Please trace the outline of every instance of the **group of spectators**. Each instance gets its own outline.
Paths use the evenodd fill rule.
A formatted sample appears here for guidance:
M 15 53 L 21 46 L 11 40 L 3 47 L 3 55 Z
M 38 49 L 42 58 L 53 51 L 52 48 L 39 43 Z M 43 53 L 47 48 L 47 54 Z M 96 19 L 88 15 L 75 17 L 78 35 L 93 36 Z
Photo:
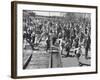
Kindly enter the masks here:
M 71 56 L 70 53 L 71 50 L 73 50 L 73 51 L 78 58 L 79 58 L 82 53 L 81 50 L 83 47 L 85 50 L 85 58 L 88 59 L 88 53 L 91 48 L 90 45 L 91 47 L 91 26 L 90 22 L 82 22 L 81 20 L 81 22 L 77 20 L 78 21 L 72 21 L 65 19 L 67 18 L 60 17 L 56 17 L 50 16 L 52 17 L 44 16 L 40 16 L 30 17 L 30 16 L 24 19 L 23 20 L 23 35 L 24 43 L 25 45 L 25 41 L 29 43 L 32 49 L 34 50 L 36 48 L 33 46 L 37 45 L 38 46 L 43 40 L 46 44 L 46 51 L 50 50 L 52 46 L 53 47 L 58 47 L 61 52 L 61 55 L 64 55 L 66 57 Z M 66 53 L 63 52 L 65 49 Z

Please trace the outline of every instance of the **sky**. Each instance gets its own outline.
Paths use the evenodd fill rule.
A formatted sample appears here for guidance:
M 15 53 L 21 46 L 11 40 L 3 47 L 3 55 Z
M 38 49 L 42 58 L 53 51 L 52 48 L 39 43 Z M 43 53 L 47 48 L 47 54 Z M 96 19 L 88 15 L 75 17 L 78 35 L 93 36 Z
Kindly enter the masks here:
M 55 12 L 43 11 L 32 11 L 38 15 L 49 16 L 61 16 L 65 13 Z

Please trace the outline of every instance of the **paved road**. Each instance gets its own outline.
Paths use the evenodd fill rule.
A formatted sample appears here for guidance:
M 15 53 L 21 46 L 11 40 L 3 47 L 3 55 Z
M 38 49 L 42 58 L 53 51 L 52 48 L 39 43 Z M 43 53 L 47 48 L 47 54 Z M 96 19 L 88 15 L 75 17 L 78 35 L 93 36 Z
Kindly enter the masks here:
M 72 57 L 63 57 L 62 55 L 62 59 L 63 67 L 69 67 L 82 66 L 87 66 L 91 65 L 91 58 L 90 59 L 86 59 L 85 56 L 85 51 L 83 47 L 82 49 L 82 54 L 79 59 L 78 61 L 78 59 L 75 55 L 75 53 L 74 52 L 70 52 L 70 55 L 72 55 Z M 91 53 L 89 50 L 88 55 L 88 57 L 91 57 Z M 82 65 L 79 64 L 82 63 Z M 64 54 L 66 53 L 65 51 Z
M 80 66 L 79 63 L 80 62 L 84 64 L 81 66 L 89 66 L 91 63 L 91 59 L 85 59 L 84 52 L 85 54 L 84 49 L 83 47 L 82 51 L 83 49 L 83 53 L 79 59 L 79 61 L 75 56 L 74 52 L 70 52 L 70 55 L 74 55 L 74 57 L 63 57 L 63 55 L 61 55 L 57 52 L 58 53 L 52 53 L 50 56 L 50 53 L 49 53 L 44 50 L 43 49 L 39 50 L 32 51 L 31 49 L 25 50 L 23 52 L 23 66 L 25 64 L 29 56 L 32 54 L 32 57 L 26 68 L 27 69 L 35 69 L 44 68 L 48 68 L 53 67 L 51 68 L 64 67 L 75 67 Z M 89 52 L 89 56 L 92 56 L 90 54 L 90 50 Z M 66 54 L 66 52 L 63 52 L 63 54 Z
M 44 68 L 48 68 L 49 66 L 49 55 L 50 54 L 46 53 L 46 51 L 33 51 L 32 53 L 32 57 L 30 62 L 29 63 L 27 67 L 27 69 L 35 69 Z

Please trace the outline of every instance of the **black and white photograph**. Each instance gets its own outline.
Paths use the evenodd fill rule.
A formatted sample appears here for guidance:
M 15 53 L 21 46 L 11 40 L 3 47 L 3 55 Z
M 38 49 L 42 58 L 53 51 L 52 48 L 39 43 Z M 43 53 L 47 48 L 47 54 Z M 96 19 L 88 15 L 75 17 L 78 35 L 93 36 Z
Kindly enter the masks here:
M 16 1 L 12 3 L 12 53 L 12 76 L 16 78 L 27 77 L 32 77 L 53 76 L 68 75 L 81 74 L 86 74 L 97 73 L 97 7 L 95 6 L 73 5 L 65 4 L 39 3 L 31 2 L 16 2 Z
M 91 66 L 91 15 L 90 13 L 86 13 L 68 12 L 59 12 L 43 11 L 25 10 L 23 10 L 23 69 L 28 69 L 49 68 L 53 68 L 72 67 L 76 67 Z

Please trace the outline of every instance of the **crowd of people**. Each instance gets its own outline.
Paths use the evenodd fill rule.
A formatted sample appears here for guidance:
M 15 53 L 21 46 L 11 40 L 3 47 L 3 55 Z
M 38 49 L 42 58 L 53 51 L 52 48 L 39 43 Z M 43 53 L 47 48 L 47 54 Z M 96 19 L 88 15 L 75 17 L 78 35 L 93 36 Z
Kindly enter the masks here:
M 77 57 L 78 58 L 80 57 L 82 53 L 81 49 L 84 48 L 85 50 L 85 58 L 88 59 L 88 53 L 91 48 L 91 26 L 90 22 L 84 22 L 77 20 L 79 21 L 70 21 L 69 19 L 69 21 L 65 18 L 61 17 L 45 16 L 37 16 L 33 17 L 29 16 L 31 17 L 25 18 L 23 20 L 23 25 L 24 23 L 23 29 L 23 33 L 24 45 L 26 41 L 27 42 L 28 42 L 33 50 L 35 50 L 35 46 L 38 46 L 40 43 L 44 41 L 45 49 L 47 51 L 51 49 L 53 47 L 54 47 L 60 50 L 62 56 L 63 54 L 66 57 L 71 56 L 70 53 L 71 50 L 73 50 L 73 51 Z M 65 50 L 66 53 L 62 52 Z

